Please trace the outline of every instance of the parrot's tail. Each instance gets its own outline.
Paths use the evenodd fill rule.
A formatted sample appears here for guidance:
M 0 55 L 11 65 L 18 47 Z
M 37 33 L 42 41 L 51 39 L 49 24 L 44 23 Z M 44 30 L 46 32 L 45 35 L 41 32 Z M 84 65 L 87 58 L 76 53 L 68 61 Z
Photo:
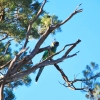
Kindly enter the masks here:
M 36 75 L 35 81 L 37 82 L 44 68 L 45 67 L 41 67 L 38 72 L 37 77 Z

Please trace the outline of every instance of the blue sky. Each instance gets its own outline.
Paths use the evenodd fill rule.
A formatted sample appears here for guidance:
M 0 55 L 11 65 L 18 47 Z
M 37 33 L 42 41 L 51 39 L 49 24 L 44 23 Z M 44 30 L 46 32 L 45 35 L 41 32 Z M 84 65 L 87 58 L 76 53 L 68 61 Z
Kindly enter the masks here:
M 50 16 L 54 14 L 58 16 L 60 20 L 64 20 L 66 18 L 73 12 L 77 5 L 78 5 L 81 3 L 83 4 L 79 7 L 83 9 L 83 12 L 76 15 L 74 17 L 61 27 L 62 28 L 62 32 L 58 32 L 54 37 L 58 41 L 60 42 L 60 46 L 58 47 L 57 51 L 61 50 L 65 44 L 73 43 L 79 39 L 81 39 L 82 42 L 76 46 L 72 52 L 69 54 L 72 54 L 78 51 L 80 51 L 77 56 L 73 57 L 74 58 L 67 59 L 61 63 L 59 63 L 59 65 L 63 70 L 69 78 L 70 80 L 74 79 L 74 75 L 80 74 L 76 77 L 78 78 L 82 78 L 82 70 L 84 70 L 86 65 L 93 61 L 100 65 L 100 45 L 99 41 L 100 35 L 100 1 L 98 0 L 49 0 L 45 6 L 44 9 L 49 12 Z M 14 91 L 17 98 L 17 100 L 63 100 L 86 100 L 85 95 L 85 94 L 79 91 L 74 91 L 64 87 L 65 86 L 60 85 L 59 82 L 64 83 L 64 82 L 59 72 L 52 66 L 46 66 L 37 84 L 35 82 L 35 77 L 37 72 L 37 70 L 35 74 L 31 74 L 32 82 L 31 86 L 28 87 L 24 86 L 19 87 L 16 89 Z M 35 64 L 40 61 L 42 54 L 38 54 L 33 60 L 34 65 Z M 42 46 L 47 46 L 52 42 L 52 38 L 50 35 L 48 38 Z M 32 45 L 34 46 L 37 41 L 38 40 L 33 40 L 31 41 L 30 41 L 29 45 L 32 49 Z M 77 87 L 81 87 L 81 84 L 77 84 L 76 83 Z M 54 58 L 60 57 L 64 52 L 56 57 Z

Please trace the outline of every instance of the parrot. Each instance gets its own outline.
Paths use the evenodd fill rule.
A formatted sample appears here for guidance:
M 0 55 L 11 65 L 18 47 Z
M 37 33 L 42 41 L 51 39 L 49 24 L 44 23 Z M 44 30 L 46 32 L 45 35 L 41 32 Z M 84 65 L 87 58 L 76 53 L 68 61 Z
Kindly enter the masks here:
M 44 20 L 45 27 L 47 27 L 51 25 L 52 25 L 52 17 L 49 15 L 47 15 L 47 17 L 45 21 Z
M 43 35 L 43 34 L 47 29 L 47 28 L 53 24 L 52 19 L 53 18 L 49 15 L 45 16 L 41 19 L 41 21 L 42 25 L 39 31 L 39 34 L 42 35 Z
M 56 42 L 52 42 L 52 44 L 50 46 L 50 51 L 46 50 L 45 50 L 41 60 L 42 61 L 49 57 L 49 56 L 54 54 L 54 52 L 55 54 L 58 46 L 59 46 L 59 42 L 55 41 Z M 44 66 L 40 68 L 36 77 L 35 80 L 37 82 L 45 66 Z

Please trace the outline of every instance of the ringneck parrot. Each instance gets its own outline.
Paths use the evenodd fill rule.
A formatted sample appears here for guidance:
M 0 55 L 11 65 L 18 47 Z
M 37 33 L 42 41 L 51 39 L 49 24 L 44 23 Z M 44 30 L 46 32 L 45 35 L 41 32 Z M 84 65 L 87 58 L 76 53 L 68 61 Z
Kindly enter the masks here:
M 58 45 L 59 47 L 59 42 L 53 42 L 50 47 L 50 51 L 46 50 L 45 51 L 42 57 L 41 61 L 45 60 L 47 58 L 51 55 L 52 55 L 56 52 Z M 35 80 L 37 82 L 44 68 L 44 66 L 40 68 L 36 77 Z
M 52 18 L 49 14 L 44 22 L 46 28 L 50 26 L 51 24 L 52 26 Z
M 49 15 L 45 15 L 47 16 L 42 17 L 41 22 L 41 26 L 38 32 L 40 35 L 43 35 L 49 26 L 53 25 L 52 17 Z

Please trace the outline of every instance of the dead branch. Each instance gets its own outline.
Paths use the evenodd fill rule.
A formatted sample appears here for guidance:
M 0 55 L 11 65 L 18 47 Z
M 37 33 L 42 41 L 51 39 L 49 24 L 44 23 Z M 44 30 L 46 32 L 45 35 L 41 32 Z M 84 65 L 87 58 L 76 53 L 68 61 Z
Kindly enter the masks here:
M 6 54 L 8 49 L 10 45 L 10 41 L 12 41 L 13 39 L 10 40 L 9 39 L 5 46 L 7 46 L 3 55 L 1 56 L 5 56 L 5 54 Z
M 41 48 L 39 49 L 37 54 L 42 52 L 46 50 L 49 50 L 50 48 L 50 46 L 46 46 L 48 47 Z
M 13 79 L 13 81 L 23 77 L 24 76 L 29 74 L 42 66 L 53 65 L 53 64 L 61 62 L 65 59 L 66 59 L 66 58 L 71 50 L 81 41 L 79 40 L 68 49 L 64 55 L 60 58 L 56 60 L 50 61 L 48 61 L 49 59 L 56 55 L 60 53 L 59 51 L 58 53 L 51 56 L 46 59 L 47 60 L 40 63 L 25 71 L 18 73 L 17 72 L 18 69 L 20 68 L 30 60 L 38 53 L 40 52 L 39 49 L 41 45 L 52 31 L 56 28 L 62 25 L 70 19 L 76 14 L 79 12 L 82 12 L 82 10 L 78 10 L 76 11 L 69 16 L 66 20 L 58 24 L 54 27 L 52 26 L 48 27 L 48 28 L 45 32 L 41 37 L 39 41 L 37 43 L 35 47 L 30 54 L 31 55 L 27 55 L 22 61 L 17 64 L 14 65 L 14 60 L 15 62 L 16 57 L 12 60 L 9 67 L 13 66 L 13 68 L 16 68 L 11 72 L 13 72 L 14 70 L 15 74 L 14 73 L 10 75 L 12 76 L 8 77 L 6 82 L 11 82 Z M 29 25 L 27 32 L 26 40 L 24 46 L 25 48 L 26 46 L 28 41 L 28 37 L 31 29 L 31 25 L 34 23 L 35 19 L 29 23 L 32 23 L 30 24 Z M 40 14 L 42 9 L 43 9 L 43 7 L 46 2 L 46 0 L 44 0 L 44 2 L 42 6 L 40 11 L 38 12 L 37 17 L 34 17 L 37 19 L 39 15 Z M 1 80 L 2 82 L 2 79 Z
M 15 63 L 23 52 L 24 52 L 29 48 L 25 48 L 21 50 L 15 57 L 11 62 L 9 66 L 8 70 L 12 68 L 13 67 Z
M 73 57 L 77 55 L 78 52 L 79 54 L 79 51 L 71 55 L 68 55 L 67 58 L 69 58 Z
M 33 50 L 29 56 L 26 56 L 28 57 L 32 56 L 30 55 L 34 55 L 34 57 L 37 53 L 39 49 L 38 49 L 41 44 L 41 41 L 42 43 L 45 38 L 46 40 L 46 38 L 45 34 L 43 34 L 43 37 L 44 39 L 40 40 L 36 45 L 35 49 Z M 73 48 L 73 45 L 75 47 L 80 41 L 81 43 L 81 40 L 77 40 L 79 41 L 76 41 L 76 43 L 66 45 L 62 50 L 58 52 L 53 55 L 49 56 L 46 60 L 43 61 L 48 61 L 49 60 L 54 56 L 60 53 L 64 50 L 65 50 L 65 47 L 71 45 L 72 45 L 72 47 L 69 47 L 72 48 L 72 49 L 70 49 L 70 51 L 68 50 L 69 51 L 68 54 Z M 18 67 L 14 67 L 13 72 L 12 70 L 13 74 L 16 73 L 17 70 L 21 67 L 24 62 L 25 63 L 30 60 L 27 60 L 32 58 L 27 58 L 26 60 L 26 57 L 23 59 L 22 60 L 23 63 L 21 63 L 21 65 L 18 63 L 16 66 Z M 46 34 L 47 36 L 49 33 L 48 30 L 49 32 L 49 27 L 46 33 L 48 32 L 48 34 Z M 63 59 L 67 58 L 67 53 L 66 56 L 63 58 L 62 56 Z M 36 51 L 37 51 L 37 52 L 36 53 Z M 34 53 L 35 54 L 33 54 L 33 53 Z
M 62 77 L 65 81 L 66 82 L 67 86 L 65 84 L 62 84 L 63 86 L 67 87 L 73 90 L 83 90 L 84 88 L 77 88 L 74 86 L 72 81 L 69 81 L 68 77 L 66 75 L 60 68 L 57 64 L 54 64 L 55 67 L 56 67 L 56 69 L 61 73 Z M 61 83 L 60 84 L 61 84 Z
M 55 25 L 55 27 L 51 26 L 49 26 L 47 30 L 45 32 L 41 37 L 39 41 L 37 43 L 35 47 L 30 54 L 31 55 L 26 56 L 26 58 L 21 62 L 19 63 L 21 64 L 17 64 L 20 66 L 16 67 L 18 69 L 25 64 L 26 61 L 26 63 L 31 59 L 39 52 L 39 48 L 41 45 L 52 31 L 59 26 L 56 27 Z M 72 17 L 73 16 L 77 13 L 76 12 L 77 12 L 79 11 L 75 11 L 75 13 L 75 14 L 71 14 L 71 15 L 69 16 L 71 20 Z M 66 20 L 70 20 L 67 18 L 64 22 L 68 22 Z M 45 0 L 43 4 L 45 4 L 46 1 Z M 31 28 L 32 27 L 29 27 L 29 31 Z M 60 25 L 60 26 L 64 24 L 65 23 L 61 24 Z M 16 69 L 15 72 L 17 71 Z M 34 21 L 35 21 L 35 20 L 34 19 Z M 25 48 L 25 45 L 24 46 Z
M 73 81 L 69 81 L 68 76 L 66 76 L 66 75 L 60 68 L 57 64 L 54 64 L 54 65 L 56 68 L 60 73 L 62 77 L 66 83 L 65 85 L 65 83 L 63 84 L 59 82 L 60 84 L 73 90 L 85 90 L 86 92 L 86 90 L 84 87 L 83 88 L 81 83 L 81 88 L 76 88 L 74 85 L 74 83 L 78 82 L 81 81 L 79 82 L 88 81 L 95 78 L 96 76 L 97 78 L 100 73 L 98 73 L 95 75 L 87 79 L 74 79 Z
M 24 45 L 24 49 L 25 48 L 28 42 L 29 35 L 31 30 L 32 25 L 40 15 L 46 2 L 46 0 L 44 0 L 44 1 L 37 14 L 34 19 L 30 21 L 27 31 L 26 36 L 26 40 Z
M 9 65 L 11 61 L 12 60 L 9 61 L 5 64 L 1 66 L 0 65 L 0 70 L 8 66 L 9 66 Z
M 30 54 L 31 55 L 28 55 L 24 58 L 18 63 L 16 64 L 12 72 L 15 73 L 16 73 L 18 69 L 19 69 L 30 60 L 38 53 L 39 48 L 43 42 L 47 37 L 50 33 L 49 30 L 50 32 L 50 27 L 48 27 L 48 28 L 44 34 L 42 36 L 38 42 L 35 47 Z
M 79 4 L 71 15 L 66 19 L 60 23 L 59 23 L 53 27 L 55 29 L 59 27 L 69 21 L 74 15 L 83 11 L 83 9 L 79 9 L 78 11 L 79 6 L 81 6 L 81 4 Z
M 25 71 L 19 72 L 14 71 L 16 70 L 11 70 L 13 71 L 9 74 L 12 75 L 8 78 L 7 78 L 6 82 L 7 82 L 11 81 L 9 82 L 17 80 L 33 72 L 39 68 L 43 66 L 52 65 L 59 63 L 66 59 L 66 58 L 69 53 L 80 41 L 79 40 L 77 41 L 66 51 L 67 53 L 65 53 L 62 57 L 55 60 L 49 61 L 47 60 L 49 60 L 53 57 L 51 56 L 50 56 L 45 60 L 35 65 L 31 68 Z M 12 73 L 12 72 L 16 72 L 17 73 Z M 64 55 L 66 54 L 66 56 Z M 67 51 L 68 51 L 69 52 L 67 52 Z M 24 59 L 23 60 L 24 62 Z M 2 82 L 2 79 L 1 80 Z
M 26 49 L 23 49 L 17 54 L 13 60 L 12 59 L 9 65 L 8 70 L 6 74 L 3 79 L 2 83 L 1 84 L 2 89 L 3 88 L 7 78 L 8 77 L 10 73 L 12 68 L 17 60 L 23 52 L 24 52 L 29 48 L 24 48 Z
M 5 46 L 6 47 L 4 53 L 0 57 L 0 59 L 5 56 L 8 50 L 9 47 L 10 46 L 10 42 L 11 40 L 8 41 Z M 7 46 L 7 47 L 6 46 Z
M 1 41 L 5 40 L 8 36 L 8 34 L 6 34 L 0 41 Z

